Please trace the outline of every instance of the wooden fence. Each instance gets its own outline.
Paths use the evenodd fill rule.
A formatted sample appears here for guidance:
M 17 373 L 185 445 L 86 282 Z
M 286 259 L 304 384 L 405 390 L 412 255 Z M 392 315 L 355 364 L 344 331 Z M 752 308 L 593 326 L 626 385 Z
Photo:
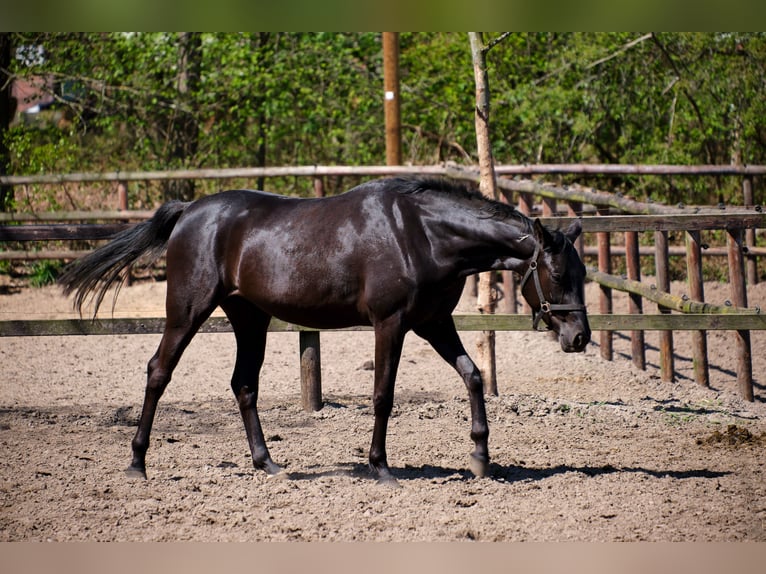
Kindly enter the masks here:
M 702 385 L 709 385 L 706 330 L 733 330 L 738 352 L 738 385 L 742 398 L 753 401 L 753 379 L 749 331 L 766 329 L 766 315 L 758 308 L 747 308 L 746 284 L 758 281 L 757 258 L 766 251 L 755 246 L 755 229 L 766 227 L 766 215 L 752 203 L 752 176 L 766 174 L 766 167 L 750 166 L 498 166 L 497 173 L 582 173 L 742 175 L 745 208 L 731 210 L 671 207 L 635 202 L 611 194 L 573 186 L 565 188 L 523 180 L 499 179 L 498 186 L 508 202 L 518 203 L 520 210 L 532 215 L 534 197 L 541 198 L 543 222 L 553 226 L 567 225 L 568 217 L 557 217 L 557 201 L 566 205 L 565 214 L 582 214 L 584 204 L 594 205 L 598 216 L 583 218 L 583 231 L 597 236 L 597 246 L 587 248 L 582 240 L 578 245 L 582 252 L 598 255 L 598 269 L 589 269 L 588 277 L 601 285 L 599 313 L 589 313 L 592 329 L 599 332 L 602 358 L 613 360 L 613 332 L 630 331 L 633 363 L 645 369 L 644 330 L 661 331 L 660 357 L 662 380 L 674 380 L 672 331 L 692 330 L 695 380 Z M 0 177 L 0 184 L 60 183 L 74 181 L 114 181 L 124 190 L 124 182 L 151 179 L 273 177 L 296 175 L 314 177 L 317 189 L 324 175 L 389 175 L 413 173 L 477 180 L 477 170 L 437 166 L 408 168 L 373 166 L 359 168 L 314 166 L 309 168 L 255 168 L 244 170 L 211 170 L 193 171 Z M 43 240 L 106 239 L 119 230 L 149 216 L 150 212 L 119 211 L 61 214 L 0 214 L 0 241 L 34 242 Z M 163 318 L 141 318 L 93 322 L 85 320 L 41 321 L 0 321 L 0 336 L 126 333 L 158 333 L 162 331 Z M 732 306 L 715 306 L 703 302 L 700 231 L 713 229 L 726 230 L 727 246 L 715 254 L 727 256 Z M 318 332 L 273 320 L 272 331 L 299 331 L 303 405 L 310 410 L 321 408 L 320 346 Z M 458 330 L 531 330 L 531 321 L 527 315 L 516 315 L 516 287 L 508 290 L 506 313 L 491 316 L 455 315 Z M 681 253 L 676 249 L 675 255 L 685 254 L 691 301 L 670 295 L 668 232 L 684 232 L 687 244 Z M 653 289 L 640 282 L 640 255 L 654 255 L 657 285 Z M 613 315 L 612 289 L 629 292 L 630 306 L 628 315 Z M 627 278 L 611 275 L 611 260 L 617 252 L 626 256 Z M 210 319 L 202 331 L 217 332 L 230 330 L 225 319 Z M 638 233 L 654 233 L 654 246 L 639 248 Z M 642 314 L 644 298 L 658 304 L 661 314 Z M 30 257 L 30 249 L 5 253 L 8 259 Z M 612 248 L 612 235 L 624 233 L 624 247 Z M 504 278 L 505 285 L 515 286 L 515 278 L 509 273 Z M 79 252 L 58 252 L 68 258 Z M 614 210 L 632 215 L 607 215 Z M 98 225 L 81 221 L 110 221 Z

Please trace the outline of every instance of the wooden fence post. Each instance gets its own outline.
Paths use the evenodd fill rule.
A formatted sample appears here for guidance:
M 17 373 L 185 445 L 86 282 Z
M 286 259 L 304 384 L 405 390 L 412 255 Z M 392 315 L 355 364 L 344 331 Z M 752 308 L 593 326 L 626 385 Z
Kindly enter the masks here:
M 626 252 L 626 262 L 628 279 L 640 281 L 640 260 L 639 251 L 638 232 L 633 231 L 625 232 Z M 646 366 L 644 340 L 644 332 L 641 330 L 633 330 L 631 333 L 631 349 L 632 361 L 635 366 L 640 369 L 645 370 Z M 629 314 L 642 314 L 642 299 L 640 295 L 631 294 L 629 296 Z
M 598 270 L 603 273 L 611 274 L 611 261 L 610 234 L 607 232 L 597 232 L 598 252 Z M 599 335 L 600 341 L 601 356 L 606 360 L 613 360 L 613 331 L 601 331 Z M 612 289 L 602 285 L 600 286 L 599 311 L 602 314 L 612 314 L 613 310 Z M 598 208 L 598 213 L 602 215 L 608 214 L 608 208 Z
M 321 410 L 323 406 L 321 384 L 320 331 L 299 331 L 299 337 L 301 384 L 301 395 L 302 405 L 305 411 L 309 412 Z
M 503 312 L 509 314 L 516 314 L 518 302 L 518 280 L 515 272 L 505 270 L 501 272 L 503 288 L 503 296 L 500 307 Z M 501 194 L 501 202 L 508 204 L 512 204 L 512 202 L 506 194 Z
M 542 213 L 543 217 L 555 217 L 556 213 L 557 204 L 556 199 L 552 198 L 544 197 L 542 200 Z
M 533 209 L 534 197 L 531 193 L 525 193 L 521 192 L 518 197 L 518 208 L 521 213 L 530 218 Z M 527 314 L 531 313 L 531 308 L 524 297 L 521 298 L 522 304 L 522 313 Z
M 128 211 L 128 196 L 127 183 L 123 181 L 118 181 L 117 185 L 118 201 L 118 210 L 123 211 Z
M 580 217 L 582 213 L 583 206 L 582 202 L 576 201 L 567 202 L 567 215 L 570 217 Z M 584 257 L 584 253 L 585 249 L 584 238 L 583 234 L 579 234 L 581 235 L 575 240 L 575 246 L 581 259 L 585 258 Z
M 669 257 L 668 239 L 668 235 L 667 231 L 655 231 L 655 264 L 657 287 L 660 291 L 670 292 Z M 673 330 L 664 330 L 659 332 L 659 338 L 661 377 L 662 382 L 674 382 L 674 365 Z M 661 314 L 670 314 L 671 310 L 661 305 L 657 305 Z
M 695 301 L 704 302 L 704 294 L 700 239 L 701 235 L 699 231 L 687 231 L 686 236 L 687 258 L 687 271 L 690 296 Z M 707 353 L 706 331 L 692 331 L 693 368 L 696 382 L 705 387 L 709 387 L 709 369 Z
M 758 281 L 757 257 L 747 257 L 745 262 L 747 282 L 752 285 L 756 284 Z M 754 199 L 752 184 L 753 180 L 752 176 L 747 176 L 743 178 L 743 201 L 745 207 L 753 207 Z M 753 228 L 747 228 L 745 231 L 745 245 L 750 248 L 755 247 L 756 243 L 756 230 Z
M 743 234 L 741 229 L 729 229 L 727 234 L 729 273 L 729 278 L 731 293 L 731 301 L 733 305 L 742 308 L 747 307 L 747 298 L 744 263 L 741 244 Z M 737 378 L 740 395 L 743 399 L 752 402 L 754 398 L 752 372 L 752 363 L 750 333 L 745 330 L 737 330 L 735 334 L 738 361 Z
M 129 208 L 127 182 L 123 181 L 117 181 L 118 207 L 118 211 L 128 211 Z M 132 279 L 131 266 L 126 271 L 125 285 L 129 286 L 132 285 Z M 127 219 L 123 221 L 127 224 Z
M 313 178 L 313 184 L 314 194 L 316 198 L 321 198 L 325 196 L 324 183 L 323 178 L 318 176 Z

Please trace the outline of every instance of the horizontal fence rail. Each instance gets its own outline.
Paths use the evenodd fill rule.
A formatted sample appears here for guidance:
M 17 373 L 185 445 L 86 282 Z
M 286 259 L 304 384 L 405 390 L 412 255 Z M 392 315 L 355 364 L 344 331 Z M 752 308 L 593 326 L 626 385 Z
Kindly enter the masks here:
M 588 312 L 592 329 L 601 333 L 601 356 L 612 361 L 612 332 L 630 331 L 634 364 L 645 369 L 643 331 L 661 331 L 662 380 L 673 381 L 672 331 L 691 330 L 694 336 L 695 380 L 707 387 L 707 352 L 704 333 L 708 330 L 734 331 L 739 352 L 738 383 L 743 397 L 753 401 L 749 331 L 766 329 L 765 316 L 758 307 L 748 308 L 745 286 L 745 265 L 749 283 L 758 281 L 756 257 L 766 255 L 766 249 L 755 246 L 755 230 L 766 227 L 766 214 L 753 202 L 752 177 L 766 175 L 766 166 L 585 165 L 551 164 L 496 166 L 499 190 L 508 204 L 518 202 L 519 210 L 532 217 L 532 196 L 543 201 L 536 213 L 550 227 L 562 228 L 586 211 L 594 216 L 580 217 L 584 232 L 597 235 L 597 247 L 577 243 L 582 254 L 598 256 L 599 269 L 590 269 L 587 276 L 602 287 L 598 313 Z M 431 166 L 313 166 L 61 174 L 26 176 L 0 176 L 0 185 L 18 185 L 105 182 L 116 182 L 125 200 L 125 182 L 180 179 L 252 179 L 266 177 L 312 177 L 319 195 L 324 176 L 360 176 L 433 175 L 473 181 L 479 181 L 478 169 L 453 165 Z M 578 185 L 561 186 L 517 178 L 539 174 L 741 176 L 744 194 L 743 207 L 707 207 L 669 206 L 639 201 Z M 153 211 L 129 211 L 125 201 L 119 202 L 124 210 L 64 213 L 0 213 L 0 242 L 30 243 L 42 241 L 103 240 L 151 216 Z M 162 332 L 164 318 L 28 321 L 0 321 L 0 336 L 129 334 Z M 728 258 L 732 305 L 714 306 L 703 302 L 701 258 L 702 253 Z M 515 309 L 512 313 L 492 315 L 454 315 L 458 330 L 531 330 L 531 317 L 515 314 L 516 288 L 510 275 L 504 276 L 512 286 L 507 304 Z M 691 300 L 669 295 L 668 256 L 686 256 Z M 319 332 L 274 320 L 270 331 L 297 331 L 300 335 L 302 386 L 304 385 L 304 357 L 319 353 Z M 85 250 L 17 249 L 0 253 L 0 259 L 75 258 Z M 639 256 L 654 256 L 657 272 L 657 287 L 640 283 Z M 725 230 L 728 245 L 706 249 L 698 234 L 705 230 Z M 625 291 L 630 296 L 630 314 L 612 314 L 611 290 Z M 625 256 L 629 277 L 612 276 L 610 258 L 615 255 Z M 304 396 L 305 408 L 321 406 L 321 386 L 307 387 Z M 230 332 L 226 318 L 212 317 L 202 328 L 202 332 Z M 685 248 L 667 245 L 670 232 L 684 232 Z M 654 246 L 638 246 L 638 233 L 654 233 Z M 657 304 L 658 314 L 643 314 L 642 300 Z M 610 238 L 614 233 L 625 234 L 625 245 L 611 246 Z M 566 217 L 554 217 L 558 213 L 568 213 Z M 567 209 L 557 209 L 557 201 Z
M 679 231 L 721 229 L 762 228 L 766 227 L 766 213 L 754 211 L 739 211 L 722 214 L 676 214 L 654 215 L 610 215 L 580 218 L 574 217 L 540 217 L 542 223 L 557 228 L 564 228 L 576 219 L 581 220 L 583 232 L 666 231 Z M 83 223 L 85 224 L 9 225 L 0 225 L 0 241 L 27 241 L 81 239 L 104 239 L 136 224 L 134 223 Z M 154 212 L 149 212 L 150 217 Z
M 607 315 L 589 314 L 588 318 L 591 328 L 595 331 L 664 330 L 740 330 L 766 330 L 766 314 L 754 311 L 744 314 L 723 314 L 695 313 L 672 315 L 655 314 L 649 315 L 614 314 Z M 0 337 L 107 335 L 162 334 L 165 322 L 164 317 L 144 317 L 140 318 L 82 319 L 10 320 L 0 321 Z M 533 329 L 531 316 L 512 314 L 454 314 L 453 318 L 458 331 L 528 331 Z M 316 329 L 272 319 L 269 328 L 269 332 L 373 331 L 371 326 L 357 326 L 339 329 Z M 228 319 L 221 317 L 210 317 L 200 329 L 199 333 L 225 333 L 232 332 Z
M 463 177 L 469 172 L 478 177 L 478 169 L 450 164 L 430 166 L 302 166 L 195 169 L 152 171 L 117 171 L 109 172 L 31 175 L 0 175 L 0 185 L 54 184 L 63 183 L 152 181 L 187 179 L 254 179 L 266 177 L 288 177 L 361 176 L 418 175 L 442 175 L 450 177 Z M 696 175 L 761 176 L 766 175 L 766 166 L 730 165 L 701 165 L 693 166 L 669 165 L 564 164 L 516 164 L 510 165 L 498 165 L 494 168 L 497 175 L 534 175 L 557 174 L 603 175 Z

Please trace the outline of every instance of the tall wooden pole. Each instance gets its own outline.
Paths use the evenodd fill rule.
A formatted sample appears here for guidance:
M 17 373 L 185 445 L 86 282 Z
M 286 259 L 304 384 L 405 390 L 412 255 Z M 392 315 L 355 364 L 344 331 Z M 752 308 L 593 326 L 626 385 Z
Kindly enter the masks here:
M 401 126 L 399 82 L 399 35 L 395 32 L 382 32 L 384 67 L 384 109 L 386 140 L 386 165 L 401 165 L 402 161 L 401 142 Z
M 486 61 L 486 50 L 480 33 L 469 32 L 475 82 L 475 125 L 480 173 L 479 189 L 484 196 L 497 199 L 497 189 L 490 142 L 489 127 L 490 102 Z M 485 394 L 498 395 L 495 350 L 495 331 L 482 331 L 477 344 L 477 362 L 483 378 Z M 491 314 L 495 313 L 496 303 L 493 293 L 494 274 L 487 272 L 479 275 L 478 304 L 480 313 Z

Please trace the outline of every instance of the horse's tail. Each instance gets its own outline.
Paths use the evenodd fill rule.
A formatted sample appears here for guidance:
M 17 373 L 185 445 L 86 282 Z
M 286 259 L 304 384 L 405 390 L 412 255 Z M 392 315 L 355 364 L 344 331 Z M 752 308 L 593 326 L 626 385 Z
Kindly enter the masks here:
M 151 262 L 157 258 L 164 252 L 171 233 L 180 216 L 190 204 L 178 201 L 170 201 L 159 208 L 152 218 L 117 234 L 109 243 L 78 259 L 67 266 L 57 282 L 63 287 L 64 295 L 75 293 L 73 306 L 80 314 L 89 295 L 93 294 L 94 318 L 107 291 L 116 283 L 118 291 L 127 275 L 122 272 L 144 255 Z

